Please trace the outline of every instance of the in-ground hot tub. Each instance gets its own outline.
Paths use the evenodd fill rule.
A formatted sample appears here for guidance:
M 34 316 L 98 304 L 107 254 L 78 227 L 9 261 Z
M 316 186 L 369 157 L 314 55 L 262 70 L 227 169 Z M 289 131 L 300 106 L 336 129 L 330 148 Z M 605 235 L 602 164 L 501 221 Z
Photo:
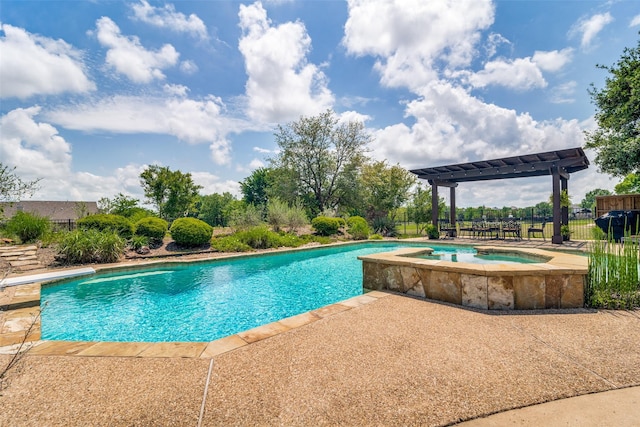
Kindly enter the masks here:
M 418 258 L 434 251 L 426 248 L 408 248 L 386 253 L 359 256 L 363 263 L 363 287 L 372 290 L 390 290 L 430 299 L 476 308 L 508 310 L 513 309 L 578 308 L 584 306 L 584 291 L 589 259 L 585 256 L 534 249 L 481 246 L 475 248 L 479 254 L 505 254 L 536 259 L 536 263 L 480 264 Z

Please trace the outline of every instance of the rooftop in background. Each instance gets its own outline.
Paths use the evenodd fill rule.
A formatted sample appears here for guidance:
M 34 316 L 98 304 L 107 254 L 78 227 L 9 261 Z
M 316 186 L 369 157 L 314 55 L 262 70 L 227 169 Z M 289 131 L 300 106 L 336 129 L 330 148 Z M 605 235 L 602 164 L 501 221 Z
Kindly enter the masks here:
M 95 214 L 99 212 L 97 202 L 81 201 L 20 201 L 16 202 L 0 202 L 0 207 L 4 208 L 4 218 L 10 218 L 20 211 L 27 212 L 48 218 L 51 220 L 75 220 L 80 218 L 89 214 Z
M 421 179 L 439 182 L 465 182 L 551 175 L 552 169 L 557 167 L 566 170 L 567 174 L 586 169 L 590 163 L 581 147 L 568 149 L 496 159 L 487 160 L 410 170 Z

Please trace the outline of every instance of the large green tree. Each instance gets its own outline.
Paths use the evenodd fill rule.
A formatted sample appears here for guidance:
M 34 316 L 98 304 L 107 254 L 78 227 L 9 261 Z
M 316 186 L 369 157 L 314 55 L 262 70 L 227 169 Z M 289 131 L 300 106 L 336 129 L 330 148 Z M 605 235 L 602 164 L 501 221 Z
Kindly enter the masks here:
M 229 192 L 225 192 L 222 195 L 217 193 L 199 197 L 196 203 L 196 208 L 198 212 L 197 218 L 213 226 L 227 227 L 230 223 L 232 212 L 237 206 L 233 202 L 237 201 L 235 197 Z
M 630 173 L 625 176 L 623 180 L 614 187 L 615 194 L 629 194 L 640 193 L 640 174 Z
M 198 196 L 198 192 L 202 187 L 194 183 L 190 173 L 185 174 L 179 171 L 172 171 L 167 167 L 156 165 L 151 165 L 141 173 L 140 180 L 145 195 L 150 203 L 155 206 L 160 217 L 167 220 L 172 220 L 179 217 L 187 216 L 193 208 L 195 202 Z
M 595 161 L 603 172 L 618 176 L 623 176 L 636 171 L 640 168 L 640 39 L 636 48 L 625 48 L 622 56 L 614 66 L 597 65 L 602 69 L 607 70 L 611 75 L 606 79 L 604 88 L 598 89 L 592 84 L 589 92 L 597 109 L 595 116 L 598 126 L 597 130 L 586 133 L 586 148 L 595 149 L 597 153 Z
M 400 207 L 409 197 L 409 189 L 415 182 L 415 176 L 405 169 L 397 165 L 391 166 L 387 165 L 385 161 L 377 161 L 363 165 L 360 177 L 360 186 L 367 216 L 369 220 L 386 216 L 391 213 L 393 217 L 394 211 Z
M 292 177 L 297 184 L 294 197 L 301 199 L 313 216 L 327 209 L 337 209 L 348 190 L 349 181 L 344 178 L 346 173 L 353 170 L 365 160 L 364 152 L 370 139 L 361 122 L 341 122 L 333 111 L 329 110 L 316 116 L 302 117 L 297 121 L 278 126 L 275 137 L 280 150 L 279 154 L 270 160 L 275 167 L 289 172 L 280 175 Z
M 268 191 L 273 180 L 272 176 L 274 172 L 269 168 L 260 168 L 256 169 L 240 183 L 243 199 L 246 203 L 263 206 L 266 206 L 268 199 Z
M 609 190 L 597 188 L 586 193 L 584 198 L 582 200 L 580 206 L 585 209 L 589 209 L 595 212 L 596 200 L 596 196 L 602 196 L 611 195 L 611 192 Z

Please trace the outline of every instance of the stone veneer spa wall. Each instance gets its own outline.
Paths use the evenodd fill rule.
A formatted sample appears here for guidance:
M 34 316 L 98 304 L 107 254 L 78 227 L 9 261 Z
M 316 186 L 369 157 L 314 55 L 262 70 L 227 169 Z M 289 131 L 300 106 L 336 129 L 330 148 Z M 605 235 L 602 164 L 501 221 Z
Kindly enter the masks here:
M 581 308 L 584 304 L 584 292 L 588 263 L 588 259 L 584 256 L 533 249 L 485 247 L 477 247 L 478 253 L 507 253 L 540 258 L 540 263 L 526 264 L 479 264 L 412 258 L 411 256 L 423 254 L 429 250 L 411 248 L 385 253 L 358 257 L 363 263 L 363 287 L 370 290 L 388 290 L 469 307 L 484 309 L 511 310 L 562 308 Z

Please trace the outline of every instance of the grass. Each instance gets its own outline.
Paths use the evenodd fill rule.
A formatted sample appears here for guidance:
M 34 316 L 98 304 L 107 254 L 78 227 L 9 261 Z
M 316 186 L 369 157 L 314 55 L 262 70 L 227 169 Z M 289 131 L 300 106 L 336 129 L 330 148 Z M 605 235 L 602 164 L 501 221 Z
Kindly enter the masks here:
M 636 239 L 627 239 L 623 244 L 614 242 L 611 237 L 607 240 L 597 240 L 592 243 L 589 253 L 589 262 L 585 300 L 586 305 L 595 308 L 627 309 L 640 308 L 639 253 L 640 248 Z
M 594 240 L 594 231 L 597 227 L 593 219 L 578 219 L 568 221 L 571 234 L 571 239 L 576 240 Z M 396 229 L 401 236 L 408 236 L 415 237 L 426 236 L 426 232 L 422 224 L 423 229 L 421 233 L 418 233 L 418 228 L 415 223 L 407 223 L 399 223 L 396 228 Z M 545 239 L 551 239 L 553 235 L 553 223 L 546 223 L 544 230 L 544 235 Z M 524 238 L 528 238 L 527 230 L 531 223 L 523 220 L 521 223 L 522 230 L 520 235 Z M 542 238 L 539 233 L 534 236 L 537 238 Z M 537 222 L 536 226 L 540 226 L 541 224 Z M 471 222 L 465 221 L 465 224 Z

